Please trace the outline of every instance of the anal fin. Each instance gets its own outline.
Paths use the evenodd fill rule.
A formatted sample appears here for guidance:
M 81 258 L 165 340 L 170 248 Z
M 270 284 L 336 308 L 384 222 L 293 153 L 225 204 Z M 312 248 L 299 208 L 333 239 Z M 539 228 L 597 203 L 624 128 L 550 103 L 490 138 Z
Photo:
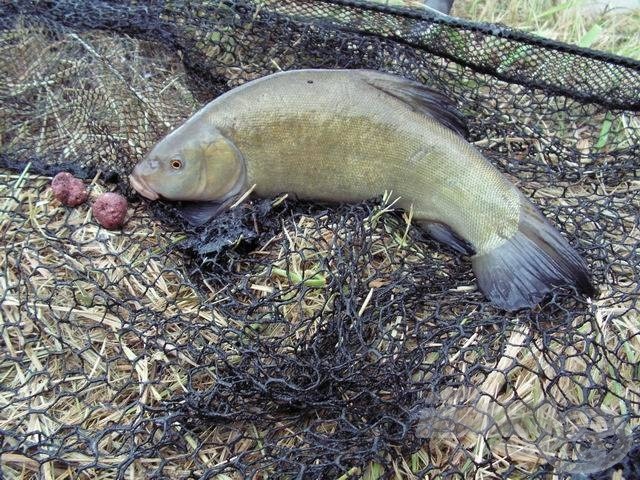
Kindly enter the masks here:
M 440 222 L 426 221 L 419 221 L 418 224 L 434 239 L 449 246 L 454 250 L 464 255 L 475 255 L 475 250 L 471 244 L 458 235 L 448 226 Z

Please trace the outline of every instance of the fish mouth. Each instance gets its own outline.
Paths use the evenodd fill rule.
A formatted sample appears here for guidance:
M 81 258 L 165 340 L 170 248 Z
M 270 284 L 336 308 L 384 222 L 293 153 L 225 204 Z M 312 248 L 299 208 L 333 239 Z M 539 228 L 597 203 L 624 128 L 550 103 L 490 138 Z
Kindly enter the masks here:
M 153 190 L 147 183 L 144 179 L 135 174 L 135 172 L 129 176 L 129 180 L 132 187 L 142 196 L 150 200 L 157 200 L 159 197 L 158 193 Z

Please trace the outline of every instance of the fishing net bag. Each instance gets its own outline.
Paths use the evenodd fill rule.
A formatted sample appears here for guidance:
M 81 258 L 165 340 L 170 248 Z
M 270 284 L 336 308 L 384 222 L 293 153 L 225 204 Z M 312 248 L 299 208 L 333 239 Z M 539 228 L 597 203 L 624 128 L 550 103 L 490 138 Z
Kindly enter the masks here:
M 549 41 L 500 26 L 472 23 L 431 13 L 342 0 L 153 0 L 149 1 L 5 0 L 0 3 L 0 265 L 0 478 L 218 478 L 366 478 L 637 478 L 639 474 L 640 348 L 638 292 L 640 227 L 640 63 Z M 570 289 L 558 289 L 538 307 L 509 314 L 493 307 L 477 289 L 469 260 L 426 237 L 385 197 L 358 204 L 332 205 L 296 202 L 286 196 L 248 200 L 197 229 L 185 223 L 174 204 L 143 201 L 131 190 L 126 176 L 152 145 L 208 101 L 229 89 L 273 72 L 300 68 L 366 68 L 389 72 L 425 83 L 450 97 L 467 119 L 470 140 L 542 210 L 589 263 L 599 294 L 585 299 Z M 102 192 L 115 190 L 129 197 L 128 221 L 121 230 L 105 230 L 92 218 L 90 204 Z M 91 201 L 76 208 L 63 207 L 50 192 L 50 176 L 64 170 L 86 179 Z

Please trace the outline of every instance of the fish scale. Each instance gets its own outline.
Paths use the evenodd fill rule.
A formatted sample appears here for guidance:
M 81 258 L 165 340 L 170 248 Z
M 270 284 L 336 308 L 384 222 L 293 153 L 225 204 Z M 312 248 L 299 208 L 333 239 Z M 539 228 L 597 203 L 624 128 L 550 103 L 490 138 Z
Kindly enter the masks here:
M 262 83 L 240 87 L 234 95 L 220 97 L 220 104 L 208 113 L 221 131 L 234 141 L 247 161 L 250 185 L 256 184 L 256 192 L 265 197 L 284 192 L 295 192 L 299 198 L 333 201 L 354 202 L 376 197 L 388 190 L 401 197 L 400 206 L 406 208 L 413 204 L 415 218 L 446 223 L 459 235 L 467 239 L 479 251 L 496 247 L 517 230 L 520 198 L 517 191 L 478 151 L 456 134 L 433 119 L 408 109 L 402 102 L 371 87 L 365 82 L 346 82 L 336 89 L 336 73 L 315 74 L 311 85 L 303 75 L 284 84 L 276 75 Z M 233 129 L 236 124 L 247 126 L 241 130 Z M 276 105 L 284 114 L 274 112 Z M 372 77 L 387 78 L 383 73 Z M 274 92 L 272 98 L 264 91 Z

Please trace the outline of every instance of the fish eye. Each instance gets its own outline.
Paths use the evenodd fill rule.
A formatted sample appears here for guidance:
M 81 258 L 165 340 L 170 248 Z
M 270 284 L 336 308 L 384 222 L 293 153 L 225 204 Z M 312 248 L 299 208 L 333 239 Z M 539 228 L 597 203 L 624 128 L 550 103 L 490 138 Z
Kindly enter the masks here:
M 182 161 L 178 159 L 173 159 L 170 164 L 172 169 L 177 170 L 181 169 L 183 165 Z

